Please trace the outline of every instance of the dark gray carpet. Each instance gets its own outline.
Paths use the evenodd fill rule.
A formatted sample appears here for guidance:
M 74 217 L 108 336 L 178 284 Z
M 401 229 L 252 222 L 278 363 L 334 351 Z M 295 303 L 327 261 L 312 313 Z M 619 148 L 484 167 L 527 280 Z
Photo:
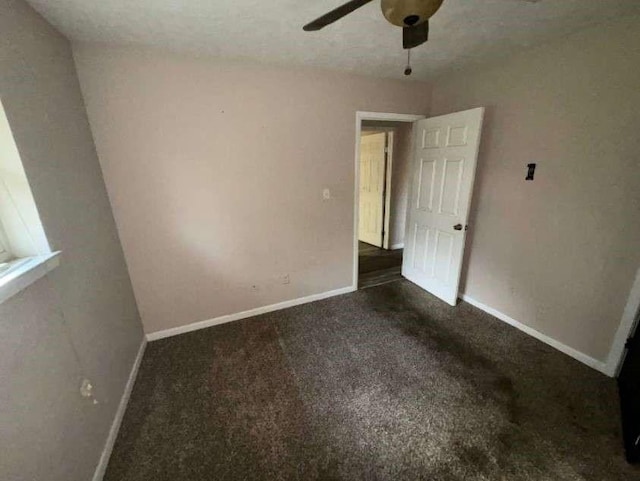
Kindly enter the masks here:
M 402 281 L 149 344 L 106 475 L 106 481 L 295 480 L 639 480 L 640 472 L 625 464 L 622 453 L 615 382 L 466 304 L 452 309 L 409 283 Z

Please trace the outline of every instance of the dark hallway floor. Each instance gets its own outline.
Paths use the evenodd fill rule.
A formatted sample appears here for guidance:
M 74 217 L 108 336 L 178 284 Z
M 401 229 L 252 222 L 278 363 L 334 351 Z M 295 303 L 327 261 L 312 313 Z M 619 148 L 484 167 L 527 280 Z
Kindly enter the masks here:
M 401 272 L 403 249 L 391 250 L 385 250 L 380 248 L 363 242 L 359 242 L 358 286 L 360 289 L 375 286 L 402 279 Z
M 149 343 L 106 475 L 105 481 L 342 480 L 422 480 L 595 481 L 640 480 L 640 472 L 624 462 L 615 382 L 467 304 L 451 308 L 405 280 L 333 298 Z

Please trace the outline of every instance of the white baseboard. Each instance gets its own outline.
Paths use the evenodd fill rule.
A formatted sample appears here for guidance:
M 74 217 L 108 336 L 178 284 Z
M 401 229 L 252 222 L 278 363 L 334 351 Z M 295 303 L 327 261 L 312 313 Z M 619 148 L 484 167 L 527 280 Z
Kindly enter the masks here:
M 404 247 L 404 243 L 397 243 L 399 244 L 394 244 L 391 246 L 391 250 L 403 249 Z
M 597 360 L 558 341 L 518 321 L 503 313 L 476 300 L 464 294 L 460 296 L 462 300 L 484 311 L 502 321 L 543 342 L 571 357 L 600 372 L 611 377 L 612 375 L 605 362 Z
M 117 410 L 113 421 L 102 453 L 100 459 L 93 476 L 92 481 L 102 481 L 106 471 L 109 460 L 128 404 L 135 381 L 146 346 L 147 342 L 146 338 L 143 339 L 133 365 Z
M 251 317 L 262 314 L 271 312 L 336 296 L 356 291 L 357 289 L 354 285 L 339 289 L 325 292 L 291 300 L 252 309 L 207 320 L 197 322 L 177 327 L 159 331 L 147 334 L 147 341 L 153 341 L 222 324 Z

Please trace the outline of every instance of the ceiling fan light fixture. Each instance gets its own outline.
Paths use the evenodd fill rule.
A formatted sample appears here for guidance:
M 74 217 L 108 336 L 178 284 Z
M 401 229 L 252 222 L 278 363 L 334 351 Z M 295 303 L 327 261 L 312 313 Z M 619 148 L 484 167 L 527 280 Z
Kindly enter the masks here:
M 442 4 L 444 0 L 381 0 L 381 8 L 384 16 L 391 24 L 402 27 L 409 27 L 422 24 L 435 14 Z
M 381 7 L 384 17 L 393 25 L 402 27 L 402 34 L 403 48 L 409 50 L 427 42 L 429 37 L 429 20 L 440 8 L 444 0 L 381 0 Z M 304 31 L 317 31 L 339 20 L 374 0 L 350 0 L 302 27 Z M 406 75 L 410 75 L 412 69 L 408 66 L 405 72 Z

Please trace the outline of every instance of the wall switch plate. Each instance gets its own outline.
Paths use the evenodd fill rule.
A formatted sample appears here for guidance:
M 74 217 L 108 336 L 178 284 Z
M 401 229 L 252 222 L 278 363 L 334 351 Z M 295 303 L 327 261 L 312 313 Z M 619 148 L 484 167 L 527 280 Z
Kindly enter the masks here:
M 93 397 L 93 386 L 90 380 L 88 379 L 82 379 L 80 388 L 80 392 L 81 396 L 85 398 L 89 398 Z
M 84 398 L 88 400 L 93 404 L 97 405 L 99 400 L 95 399 L 94 387 L 91 381 L 85 378 L 86 379 L 82 379 L 80 387 L 80 395 Z

